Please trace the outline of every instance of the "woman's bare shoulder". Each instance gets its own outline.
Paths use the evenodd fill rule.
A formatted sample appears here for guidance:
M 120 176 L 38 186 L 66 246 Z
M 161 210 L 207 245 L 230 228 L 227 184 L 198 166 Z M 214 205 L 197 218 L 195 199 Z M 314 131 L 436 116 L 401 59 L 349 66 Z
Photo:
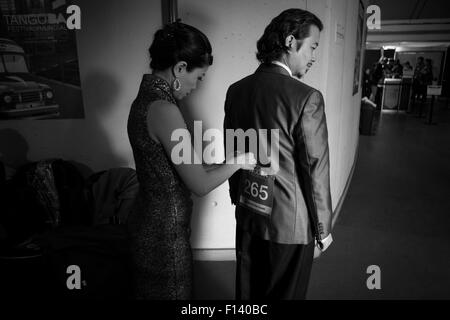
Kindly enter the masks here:
M 174 104 L 170 102 L 163 100 L 158 100 L 153 102 L 149 106 L 149 110 L 147 115 L 147 119 L 150 128 L 154 128 L 150 131 L 152 131 L 158 136 L 162 134 L 166 134 L 168 130 L 172 131 L 177 128 L 181 128 L 185 127 L 185 122 L 183 117 L 178 107 Z

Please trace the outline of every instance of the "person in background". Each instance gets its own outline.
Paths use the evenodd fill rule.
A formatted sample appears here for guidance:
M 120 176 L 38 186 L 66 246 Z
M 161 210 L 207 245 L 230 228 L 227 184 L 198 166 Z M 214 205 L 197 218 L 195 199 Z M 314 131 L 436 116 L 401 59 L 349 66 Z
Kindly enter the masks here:
M 381 61 L 378 62 L 373 64 L 372 68 L 370 84 L 371 86 L 371 94 L 369 98 L 372 102 L 376 103 L 377 93 L 378 89 L 378 85 L 382 82 L 383 75 L 383 71 Z
M 423 92 L 424 84 L 424 76 L 423 78 L 424 73 L 423 70 L 425 66 L 424 63 L 424 58 L 420 56 L 417 59 L 416 65 L 414 69 L 413 82 L 412 88 L 411 105 L 412 109 L 414 109 L 416 99 L 420 99 L 422 103 L 423 103 L 425 99 L 424 90 Z
M 371 95 L 371 77 L 372 77 L 370 68 L 366 68 L 366 69 L 363 76 L 363 97 L 370 97 Z
M 426 59 L 424 68 L 422 69 L 423 77 L 423 81 L 425 86 L 431 85 L 434 79 L 433 75 L 433 71 L 432 60 L 430 59 Z
M 390 57 L 384 65 L 383 72 L 383 77 L 386 78 L 392 78 L 393 74 L 393 71 L 392 71 L 394 64 L 394 59 Z
M 413 70 L 413 69 L 409 61 L 406 61 L 403 66 L 403 70 L 405 71 L 409 71 Z
M 128 218 L 128 224 L 134 285 L 134 298 L 164 300 L 192 299 L 193 267 L 190 239 L 190 227 L 192 208 L 191 194 L 204 195 L 220 185 L 239 169 L 254 170 L 256 162 L 252 153 L 229 156 L 224 164 L 212 165 L 207 171 L 202 165 L 174 162 L 172 151 L 178 142 L 171 139 L 174 130 L 186 128 L 186 123 L 179 109 L 179 102 L 191 93 L 205 77 L 207 71 L 213 60 L 210 42 L 202 32 L 192 26 L 178 22 L 167 25 L 155 33 L 153 41 L 149 49 L 152 73 L 143 76 L 137 97 L 132 104 L 128 120 L 128 134 L 133 152 L 140 189 L 133 209 Z M 190 148 L 192 144 L 190 138 L 185 145 Z M 189 149 L 189 154 L 193 155 L 195 150 Z
M 403 66 L 401 64 L 399 59 L 396 59 L 394 63 L 392 68 L 392 72 L 393 78 L 398 78 L 398 79 L 402 77 L 403 71 Z

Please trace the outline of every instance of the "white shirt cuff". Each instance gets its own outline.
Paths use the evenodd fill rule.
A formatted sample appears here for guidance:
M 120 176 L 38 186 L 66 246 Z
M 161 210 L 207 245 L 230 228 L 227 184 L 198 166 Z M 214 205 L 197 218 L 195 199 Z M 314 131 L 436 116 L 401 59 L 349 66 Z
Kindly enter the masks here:
M 323 252 L 327 250 L 326 249 L 330 246 L 333 241 L 332 234 L 330 233 L 327 237 L 321 240 L 321 242 L 323 246 L 324 247 L 320 250 Z M 316 243 L 317 245 L 317 240 Z

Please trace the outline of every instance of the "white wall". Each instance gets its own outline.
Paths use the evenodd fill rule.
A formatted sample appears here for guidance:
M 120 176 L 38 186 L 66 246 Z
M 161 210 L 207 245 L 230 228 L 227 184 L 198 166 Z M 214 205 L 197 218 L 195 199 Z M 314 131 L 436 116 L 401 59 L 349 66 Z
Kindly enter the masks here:
M 214 62 L 200 88 L 184 104 L 183 111 L 190 120 L 204 120 L 203 129 L 212 128 L 221 129 L 224 115 L 223 109 L 226 91 L 229 85 L 245 76 L 254 72 L 258 65 L 255 55 L 256 51 L 256 43 L 271 19 L 286 9 L 295 7 L 310 10 L 318 16 L 324 24 L 325 28 L 321 35 L 317 62 L 303 80 L 324 93 L 329 132 L 331 171 L 332 200 L 334 209 L 341 196 L 350 173 L 357 147 L 360 103 L 361 94 L 352 95 L 353 74 L 356 48 L 356 31 L 358 8 L 358 1 L 354 0 L 275 1 L 241 0 L 230 0 L 226 1 L 178 0 L 179 16 L 184 22 L 194 25 L 205 33 L 212 43 Z M 235 221 L 234 216 L 234 207 L 230 204 L 227 182 L 207 196 L 194 201 L 193 230 L 192 244 L 194 248 L 234 248 Z M 336 23 L 344 27 L 345 35 L 341 43 L 335 43 Z
M 336 188 L 333 194 L 334 205 L 336 205 L 343 192 L 352 168 L 356 154 L 359 135 L 359 122 L 361 99 L 361 79 L 358 93 L 353 96 L 353 82 L 355 62 L 356 44 L 356 27 L 358 23 L 358 12 L 359 8 L 358 0 L 347 0 L 332 1 L 332 12 L 339 8 L 344 7 L 346 2 L 346 11 L 339 14 L 339 18 L 343 20 L 346 29 L 344 47 L 339 47 L 333 44 L 330 49 L 330 52 L 341 51 L 343 54 L 343 63 L 339 64 L 340 60 L 335 61 L 339 66 L 337 73 L 328 75 L 329 83 L 327 89 L 327 95 L 340 89 L 342 93 L 340 101 L 339 113 L 335 114 L 337 122 L 339 122 L 339 143 L 334 152 L 338 158 L 336 167 L 332 170 L 335 175 L 336 183 Z M 360 76 L 363 63 L 364 51 L 361 51 L 361 57 Z M 342 87 L 336 86 L 341 81 Z M 338 76 L 340 73 L 342 78 Z
M 0 145 L 0 152 L 7 163 L 11 165 L 17 165 L 18 158 L 21 162 L 26 158 L 32 161 L 44 158 L 59 157 L 84 164 L 95 171 L 117 166 L 134 166 L 133 159 L 127 136 L 126 125 L 130 105 L 136 95 L 143 72 L 148 72 L 147 49 L 151 42 L 153 34 L 162 24 L 160 1 L 133 0 L 132 4 L 120 0 L 102 1 L 79 0 L 75 2 L 81 9 L 81 30 L 77 31 L 77 40 L 80 71 L 85 113 L 85 119 L 65 120 L 0 121 L 0 136 L 11 141 L 12 139 L 21 143 L 20 150 L 12 143 Z

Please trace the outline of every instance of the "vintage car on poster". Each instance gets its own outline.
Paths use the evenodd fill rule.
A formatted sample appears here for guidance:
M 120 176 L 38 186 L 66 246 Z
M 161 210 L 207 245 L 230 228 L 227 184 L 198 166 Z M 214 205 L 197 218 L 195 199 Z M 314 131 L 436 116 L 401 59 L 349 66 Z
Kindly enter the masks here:
M 18 44 L 13 41 L 6 39 L 0 39 L 0 119 L 8 119 L 31 118 L 37 119 L 54 118 L 59 116 L 59 105 L 55 103 L 53 89 L 47 85 L 40 82 L 29 72 L 24 51 Z

